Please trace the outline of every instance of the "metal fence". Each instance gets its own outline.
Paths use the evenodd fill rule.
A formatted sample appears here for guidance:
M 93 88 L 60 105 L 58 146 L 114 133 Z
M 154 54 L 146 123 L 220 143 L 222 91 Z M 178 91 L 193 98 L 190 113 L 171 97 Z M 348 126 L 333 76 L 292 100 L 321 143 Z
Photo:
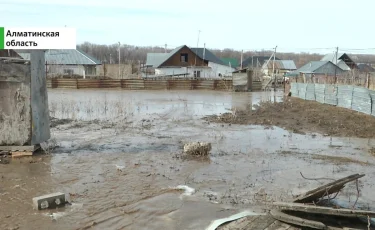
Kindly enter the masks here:
M 133 90 L 232 90 L 232 80 L 185 80 L 183 79 L 165 80 L 125 79 L 121 79 L 116 80 L 110 79 L 102 79 L 98 80 L 90 79 L 52 79 L 47 79 L 47 88 L 69 88 L 74 89 L 97 88 L 117 88 Z
M 291 83 L 291 92 L 292 96 L 300 98 L 306 100 L 316 101 L 321 103 L 328 104 L 349 109 L 363 113 L 375 116 L 375 91 L 363 87 L 348 85 L 315 84 L 311 83 Z

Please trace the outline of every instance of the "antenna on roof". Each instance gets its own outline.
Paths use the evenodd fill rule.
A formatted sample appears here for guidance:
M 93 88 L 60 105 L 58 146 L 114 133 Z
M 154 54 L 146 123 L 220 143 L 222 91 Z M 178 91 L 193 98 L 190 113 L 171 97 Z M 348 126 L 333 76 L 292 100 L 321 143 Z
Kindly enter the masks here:
M 198 48 L 199 42 L 199 38 L 201 30 L 198 30 L 198 36 L 197 45 L 196 49 L 199 49 Z M 196 56 L 198 55 L 195 55 L 195 67 L 196 65 Z M 197 50 L 197 51 L 198 51 L 199 50 Z

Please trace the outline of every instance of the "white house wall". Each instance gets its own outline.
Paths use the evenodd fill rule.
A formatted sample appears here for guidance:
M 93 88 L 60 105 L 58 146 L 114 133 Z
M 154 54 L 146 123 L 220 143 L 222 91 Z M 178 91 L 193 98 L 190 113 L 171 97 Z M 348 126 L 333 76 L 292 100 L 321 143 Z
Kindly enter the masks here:
M 83 65 L 48 65 L 47 63 L 47 70 L 48 74 L 59 75 L 66 75 L 65 70 L 72 70 L 74 75 L 83 75 L 84 67 Z
M 235 69 L 231 67 L 223 65 L 217 64 L 218 63 L 209 62 L 208 65 L 212 69 L 211 74 L 210 72 L 211 77 L 220 77 L 217 75 L 221 74 L 223 76 L 232 76 L 232 72 L 236 70 Z
M 232 76 L 232 72 L 236 70 L 235 69 L 228 66 L 226 66 L 210 62 L 207 67 L 184 67 L 162 68 L 156 68 L 155 71 L 155 75 L 158 76 L 162 76 L 169 75 L 171 76 L 181 74 L 186 74 L 186 73 L 191 77 L 195 76 L 194 75 L 194 71 L 200 71 L 200 77 L 203 78 L 222 78 L 218 76 L 220 74 L 223 76 Z

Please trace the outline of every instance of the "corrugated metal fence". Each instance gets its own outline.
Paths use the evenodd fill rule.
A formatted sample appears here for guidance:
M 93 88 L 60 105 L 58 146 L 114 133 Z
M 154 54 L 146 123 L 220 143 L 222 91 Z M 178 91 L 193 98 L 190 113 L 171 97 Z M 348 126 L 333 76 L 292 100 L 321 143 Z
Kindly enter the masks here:
M 375 91 L 362 87 L 347 85 L 314 84 L 310 83 L 291 83 L 291 90 L 292 96 L 300 98 L 306 100 L 313 100 L 318 102 L 332 105 L 349 109 L 371 115 L 375 116 Z
M 116 80 L 108 79 L 95 80 L 87 79 L 47 79 L 47 88 L 70 88 L 74 89 L 97 88 L 119 88 L 133 90 L 200 90 L 232 90 L 232 80 L 186 80 L 182 79 L 166 80 L 156 80 L 134 79 L 120 79 Z

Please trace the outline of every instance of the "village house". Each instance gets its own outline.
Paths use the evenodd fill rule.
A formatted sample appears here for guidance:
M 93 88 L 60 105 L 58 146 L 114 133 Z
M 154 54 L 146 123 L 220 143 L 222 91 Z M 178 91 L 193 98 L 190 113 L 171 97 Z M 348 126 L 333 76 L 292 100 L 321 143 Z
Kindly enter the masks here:
M 264 63 L 262 67 L 262 72 L 267 76 L 271 76 L 272 74 L 272 72 L 277 75 L 283 75 L 291 71 L 293 71 L 297 69 L 295 64 L 293 60 L 274 60 L 276 61 L 271 60 L 271 61 Z
M 349 71 L 351 70 L 358 69 L 358 67 L 357 65 L 349 55 L 345 53 L 338 53 L 336 56 L 336 53 L 331 53 L 333 54 L 328 54 L 324 56 L 321 60 L 322 61 L 329 61 L 336 65 L 340 68 L 345 71 Z
M 317 80 L 323 77 L 323 78 L 337 76 L 337 77 L 345 73 L 346 71 L 337 66 L 333 63 L 330 61 L 311 61 L 298 69 L 294 71 L 292 71 L 286 74 L 287 77 L 302 77 L 306 81 L 310 81 L 317 82 Z
M 190 48 L 185 45 L 173 49 L 170 53 L 147 53 L 146 69 L 146 73 L 148 68 L 154 69 L 154 76 L 182 76 L 200 78 L 220 78 L 233 75 L 231 74 L 235 69 L 226 64 L 207 49 L 203 48 Z
M 95 76 L 99 73 L 98 68 L 102 63 L 95 58 L 87 54 L 82 51 L 77 49 L 63 50 L 58 49 L 56 50 L 45 50 L 46 71 L 48 76 L 62 76 L 66 75 L 91 76 Z M 30 52 L 26 50 L 16 50 L 17 54 L 21 57 L 26 60 L 30 60 Z
M 271 59 L 271 56 L 252 56 L 250 57 L 249 57 L 242 62 L 242 68 L 248 68 L 246 67 L 255 68 L 261 68 L 267 61 Z M 275 60 L 280 60 L 279 58 L 275 57 Z M 273 58 L 272 59 L 273 61 Z

